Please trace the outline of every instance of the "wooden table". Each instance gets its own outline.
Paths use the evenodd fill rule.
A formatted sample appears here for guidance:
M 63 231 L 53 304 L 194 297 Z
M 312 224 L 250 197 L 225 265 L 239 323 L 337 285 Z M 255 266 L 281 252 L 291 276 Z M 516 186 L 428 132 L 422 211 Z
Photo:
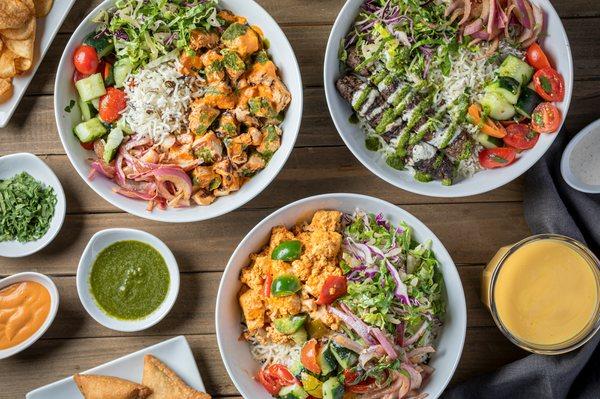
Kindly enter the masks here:
M 353 192 L 375 196 L 400 205 L 426 223 L 443 242 L 457 264 L 466 293 L 468 310 L 468 329 L 464 352 L 454 382 L 497 368 L 526 354 L 503 337 L 478 299 L 481 268 L 500 247 L 530 234 L 523 217 L 522 199 L 523 179 L 489 193 L 468 198 L 442 199 L 419 196 L 395 188 L 376 177 L 360 164 L 343 144 L 330 119 L 325 102 L 322 78 L 323 55 L 331 26 L 344 0 L 258 0 L 283 27 L 294 48 L 301 66 L 305 88 L 305 113 L 296 147 L 282 172 L 269 188 L 243 208 L 211 221 L 182 225 L 151 222 L 123 213 L 96 195 L 78 176 L 66 157 L 55 128 L 52 95 L 58 60 L 67 41 L 79 22 L 100 0 L 77 2 L 53 44 L 9 126 L 0 131 L 0 155 L 25 151 L 40 155 L 59 176 L 67 196 L 67 216 L 61 232 L 52 244 L 36 255 L 16 260 L 0 258 L 0 277 L 24 271 L 37 271 L 52 276 L 60 291 L 61 305 L 55 322 L 42 339 L 20 355 L 0 362 L 0 398 L 21 398 L 30 390 L 182 333 L 190 343 L 209 392 L 218 397 L 239 396 L 221 361 L 215 336 L 214 309 L 218 283 L 229 256 L 242 237 L 259 221 L 274 210 L 297 199 L 328 192 Z M 79 258 L 90 237 L 100 229 L 121 226 L 143 229 L 162 238 L 174 253 L 181 269 L 181 289 L 176 305 L 166 319 L 155 327 L 143 332 L 126 334 L 105 329 L 87 315 L 76 294 L 75 274 Z M 600 4 L 595 0 L 554 0 L 554 4 L 562 18 L 572 46 L 576 83 L 567 126 L 573 133 L 598 117 L 600 102 Z

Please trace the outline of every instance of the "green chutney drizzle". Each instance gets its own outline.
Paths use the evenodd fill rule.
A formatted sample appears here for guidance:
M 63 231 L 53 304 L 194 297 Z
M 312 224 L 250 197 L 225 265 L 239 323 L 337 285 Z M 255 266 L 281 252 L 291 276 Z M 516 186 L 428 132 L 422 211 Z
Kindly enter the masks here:
M 156 249 L 149 245 L 138 241 L 129 240 L 116 242 L 107 247 L 100 252 L 93 264 L 89 281 L 91 292 L 100 308 L 110 316 L 118 319 L 133 320 L 144 318 L 156 310 L 165 299 L 170 283 L 170 278 L 167 266 L 162 256 Z

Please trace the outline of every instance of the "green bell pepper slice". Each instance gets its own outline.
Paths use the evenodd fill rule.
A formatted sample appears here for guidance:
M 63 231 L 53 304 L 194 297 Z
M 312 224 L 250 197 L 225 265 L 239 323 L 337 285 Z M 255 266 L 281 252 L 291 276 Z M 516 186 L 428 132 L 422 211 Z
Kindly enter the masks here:
M 299 280 L 296 276 L 292 275 L 281 275 L 273 280 L 271 287 L 271 295 L 275 297 L 280 297 L 292 295 L 301 289 L 301 284 Z
M 274 248 L 271 255 L 271 259 L 276 260 L 291 261 L 299 259 L 301 255 L 302 251 L 302 245 L 300 241 L 296 240 L 290 240 L 282 242 Z

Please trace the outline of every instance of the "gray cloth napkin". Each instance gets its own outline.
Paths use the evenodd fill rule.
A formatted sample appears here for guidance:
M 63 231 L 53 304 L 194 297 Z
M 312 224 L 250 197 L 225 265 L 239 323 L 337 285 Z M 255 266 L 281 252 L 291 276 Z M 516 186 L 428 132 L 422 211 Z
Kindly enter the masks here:
M 581 399 L 600 399 L 600 334 L 596 334 L 586 345 L 579 349 L 564 355 L 552 356 L 532 355 L 503 367 L 495 372 L 472 379 L 448 389 L 442 397 L 446 399 L 564 399 L 568 398 Z M 526 175 L 524 202 L 526 220 L 533 233 L 556 233 L 565 235 L 586 243 L 596 255 L 600 255 L 600 195 L 590 195 L 578 192 L 566 184 L 560 172 L 560 163 L 563 150 L 570 137 L 564 130 L 547 153 Z

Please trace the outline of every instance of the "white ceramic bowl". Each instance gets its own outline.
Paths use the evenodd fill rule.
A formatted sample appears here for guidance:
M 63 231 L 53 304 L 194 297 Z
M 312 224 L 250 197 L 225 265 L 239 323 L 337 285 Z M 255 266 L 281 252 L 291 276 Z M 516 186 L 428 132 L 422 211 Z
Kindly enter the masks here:
M 469 178 L 450 186 L 444 186 L 439 182 L 422 183 L 415 180 L 409 171 L 399 171 L 387 166 L 382 156 L 365 148 L 364 140 L 365 136 L 359 126 L 348 121 L 352 111 L 350 105 L 338 94 L 335 83 L 340 76 L 340 66 L 338 56 L 341 40 L 346 36 L 356 17 L 363 0 L 347 0 L 335 22 L 328 41 L 324 64 L 324 82 L 328 108 L 338 132 L 350 150 L 362 164 L 379 177 L 395 186 L 414 193 L 436 197 L 460 197 L 481 194 L 505 185 L 520 176 L 540 159 L 554 141 L 556 134 L 543 134 L 534 148 L 523 153 L 519 160 L 512 165 L 503 168 L 482 171 Z M 549 0 L 532 0 L 544 10 L 545 20 L 544 34 L 540 40 L 543 48 L 552 61 L 554 66 L 564 77 L 566 89 L 564 101 L 557 104 L 564 119 L 567 114 L 571 100 L 573 85 L 573 69 L 571 51 L 566 33 L 558 15 Z
M 22 172 L 26 172 L 34 178 L 44 184 L 53 188 L 57 199 L 54 215 L 50 223 L 50 227 L 44 236 L 37 240 L 25 243 L 20 243 L 16 241 L 10 241 L 0 242 L 0 256 L 7 257 L 22 257 L 30 255 L 40 250 L 46 246 L 56 237 L 62 226 L 66 212 L 66 201 L 64 192 L 60 182 L 48 165 L 35 155 L 28 153 L 20 153 L 16 154 L 8 155 L 0 158 L 0 180 L 10 178 Z
M 18 345 L 11 348 L 0 350 L 0 360 L 14 355 L 26 349 L 38 340 L 48 329 L 54 320 L 59 306 L 59 294 L 56 286 L 50 278 L 42 274 L 33 272 L 25 272 L 13 275 L 0 280 L 0 290 L 1 290 L 15 283 L 28 282 L 36 282 L 44 286 L 49 292 L 51 301 L 49 313 L 45 321 L 42 325 L 40 329 L 35 332 L 31 337 Z
M 242 268 L 249 266 L 249 255 L 258 251 L 268 242 L 272 228 L 279 225 L 293 226 L 300 221 L 309 221 L 316 210 L 333 209 L 349 213 L 359 209 L 372 213 L 381 212 L 395 224 L 404 221 L 414 229 L 414 236 L 418 241 L 433 240 L 432 249 L 440 263 L 446 287 L 447 315 L 436 347 L 437 351 L 430 364 L 436 369 L 423 390 L 433 399 L 441 394 L 453 375 L 461 356 L 466 330 L 466 307 L 463 289 L 458 272 L 450 256 L 438 238 L 423 223 L 406 211 L 380 199 L 354 194 L 327 194 L 303 199 L 288 205 L 269 215 L 250 231 L 237 247 L 230 259 L 222 277 L 217 297 L 216 312 L 216 331 L 220 352 L 229 375 L 243 397 L 257 399 L 267 399 L 271 397 L 263 387 L 253 379 L 260 367 L 259 363 L 252 358 L 248 344 L 240 339 L 242 318 L 237 296 L 240 286 L 239 278 Z
M 105 0 L 83 20 L 70 39 L 61 58 L 57 72 L 54 101 L 55 114 L 59 135 L 68 157 L 81 178 L 98 194 L 113 205 L 131 214 L 148 219 L 167 222 L 189 222 L 210 219 L 227 213 L 245 204 L 265 189 L 276 176 L 284 165 L 294 147 L 300 126 L 303 109 L 303 92 L 300 71 L 294 52 L 285 35 L 273 18 L 260 6 L 252 0 L 237 1 L 233 0 L 220 0 L 220 7 L 246 17 L 251 25 L 260 26 L 270 43 L 269 52 L 278 68 L 284 82 L 291 93 L 292 99 L 282 126 L 283 132 L 281 146 L 264 169 L 245 184 L 239 191 L 228 196 L 219 198 L 209 206 L 194 206 L 187 208 L 147 211 L 145 201 L 131 199 L 112 192 L 115 182 L 99 177 L 91 181 L 87 177 L 90 171 L 89 160 L 91 153 L 83 149 L 72 132 L 74 124 L 81 119 L 78 107 L 74 107 L 70 114 L 64 110 L 71 100 L 76 99 L 76 90 L 70 78 L 73 74 L 72 53 L 95 27 L 91 20 L 102 10 L 110 8 L 116 0 Z
M 77 291 L 81 302 L 86 310 L 96 321 L 109 329 L 126 332 L 140 331 L 152 327 L 163 319 L 171 310 L 177 298 L 180 285 L 179 269 L 175 258 L 169 248 L 158 238 L 144 231 L 122 228 L 114 228 L 100 231 L 94 234 L 84 250 L 78 266 L 76 279 Z M 162 304 L 152 313 L 144 318 L 136 320 L 121 320 L 110 316 L 100 309 L 91 292 L 89 280 L 93 264 L 101 251 L 113 243 L 126 240 L 134 240 L 148 244 L 158 251 L 163 257 L 169 271 L 170 281 L 168 292 Z
M 580 179 L 571 171 L 570 158 L 573 151 L 586 136 L 591 135 L 595 135 L 600 136 L 600 118 L 587 126 L 572 139 L 564 150 L 561 161 L 561 173 L 565 181 L 573 188 L 584 193 L 599 194 L 600 192 L 600 186 L 587 184 Z

